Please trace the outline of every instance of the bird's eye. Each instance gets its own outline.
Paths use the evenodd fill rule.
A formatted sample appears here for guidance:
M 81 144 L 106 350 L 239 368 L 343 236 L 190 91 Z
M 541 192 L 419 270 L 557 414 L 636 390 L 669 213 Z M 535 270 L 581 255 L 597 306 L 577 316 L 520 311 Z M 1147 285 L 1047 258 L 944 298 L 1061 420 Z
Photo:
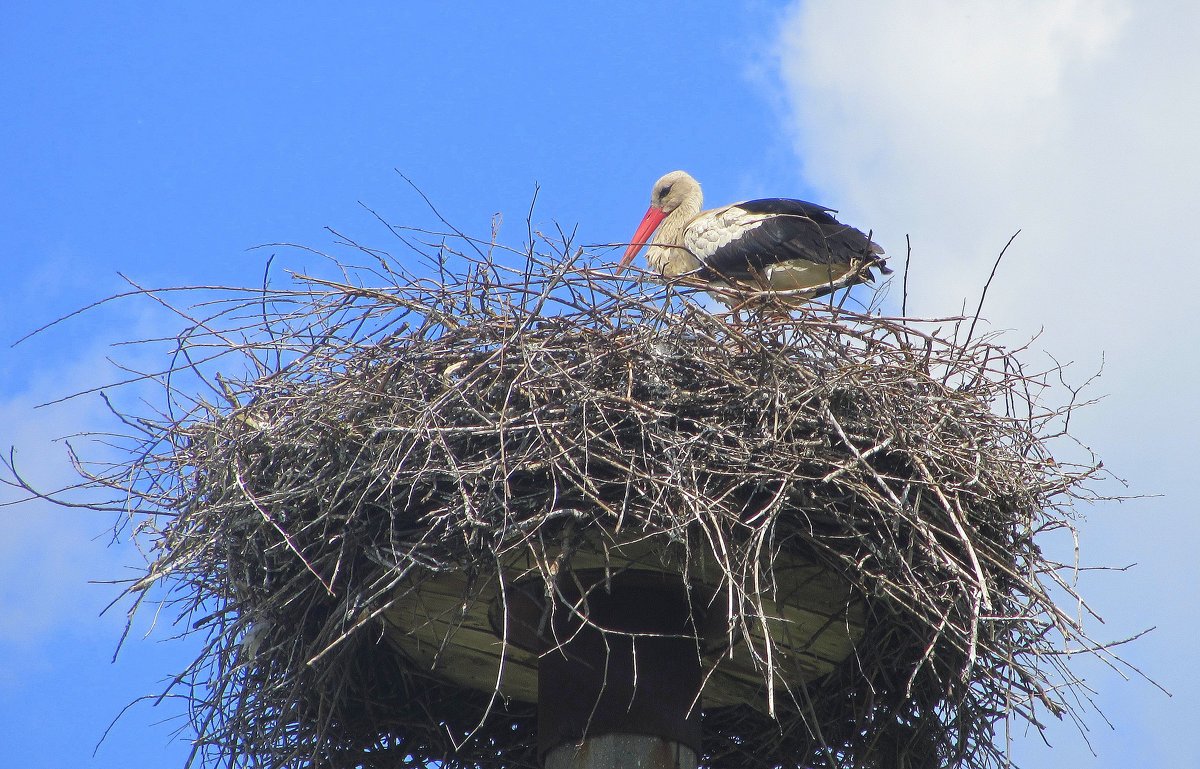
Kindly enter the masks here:
M 660 200 L 666 198 L 669 194 L 672 188 L 671 186 L 666 186 L 660 190 L 659 196 Z

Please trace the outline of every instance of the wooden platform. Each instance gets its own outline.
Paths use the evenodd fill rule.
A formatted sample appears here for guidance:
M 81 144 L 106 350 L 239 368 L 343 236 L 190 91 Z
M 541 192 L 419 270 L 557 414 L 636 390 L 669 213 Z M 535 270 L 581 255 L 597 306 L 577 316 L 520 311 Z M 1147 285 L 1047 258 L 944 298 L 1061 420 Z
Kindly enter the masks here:
M 863 612 L 845 584 L 815 565 L 780 556 L 763 573 L 774 575 L 774 585 L 762 584 L 757 596 L 733 596 L 712 552 L 685 554 L 681 544 L 664 535 L 650 537 L 590 542 L 572 553 L 568 562 L 561 551 L 548 550 L 536 556 L 525 546 L 500 568 L 482 566 L 472 579 L 463 570 L 430 576 L 402 586 L 403 597 L 385 614 L 389 626 L 388 641 L 414 663 L 460 686 L 499 693 L 519 701 L 537 701 L 538 655 L 554 643 L 548 636 L 547 581 L 558 578 L 585 589 L 604 590 L 605 579 L 644 579 L 675 583 L 698 616 L 696 644 L 705 668 L 704 707 L 749 704 L 764 710 L 769 707 L 764 674 L 768 655 L 766 633 L 775 641 L 769 660 L 776 671 L 775 688 L 819 678 L 848 656 L 862 634 Z M 763 619 L 750 611 L 731 611 L 731 601 L 754 601 L 762 606 Z M 730 618 L 747 626 L 731 628 Z

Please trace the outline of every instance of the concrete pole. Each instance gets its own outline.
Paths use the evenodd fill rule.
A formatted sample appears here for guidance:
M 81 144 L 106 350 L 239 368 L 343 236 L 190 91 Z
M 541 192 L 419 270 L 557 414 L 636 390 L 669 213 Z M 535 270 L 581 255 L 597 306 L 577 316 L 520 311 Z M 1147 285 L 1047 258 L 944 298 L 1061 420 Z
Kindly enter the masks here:
M 690 747 L 658 737 L 638 734 L 605 734 L 584 739 L 580 746 L 567 743 L 550 750 L 544 760 L 544 769 L 697 769 L 697 754 Z

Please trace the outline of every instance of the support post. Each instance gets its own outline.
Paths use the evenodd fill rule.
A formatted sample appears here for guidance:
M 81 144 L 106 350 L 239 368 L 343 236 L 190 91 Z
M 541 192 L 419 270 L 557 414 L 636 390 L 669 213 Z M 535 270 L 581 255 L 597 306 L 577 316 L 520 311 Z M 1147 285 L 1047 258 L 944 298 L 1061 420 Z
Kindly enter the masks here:
M 551 620 L 555 641 L 539 661 L 539 758 L 545 769 L 695 769 L 700 751 L 701 728 L 699 700 L 702 670 L 694 619 L 683 585 L 614 580 L 590 590 L 578 613 L 558 605 Z

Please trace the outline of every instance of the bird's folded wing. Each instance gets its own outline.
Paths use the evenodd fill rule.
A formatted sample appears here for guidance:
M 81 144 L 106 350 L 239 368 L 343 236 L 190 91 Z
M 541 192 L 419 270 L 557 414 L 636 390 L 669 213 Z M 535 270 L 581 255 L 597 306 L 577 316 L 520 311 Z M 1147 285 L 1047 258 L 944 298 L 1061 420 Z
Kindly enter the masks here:
M 771 198 L 744 202 L 702 213 L 685 227 L 684 244 L 715 275 L 738 280 L 762 278 L 785 262 L 800 262 L 796 266 L 813 275 L 816 283 L 828 281 L 831 274 L 840 275 L 855 262 L 875 260 L 882 250 L 860 231 L 838 221 L 827 208 L 801 200 Z

